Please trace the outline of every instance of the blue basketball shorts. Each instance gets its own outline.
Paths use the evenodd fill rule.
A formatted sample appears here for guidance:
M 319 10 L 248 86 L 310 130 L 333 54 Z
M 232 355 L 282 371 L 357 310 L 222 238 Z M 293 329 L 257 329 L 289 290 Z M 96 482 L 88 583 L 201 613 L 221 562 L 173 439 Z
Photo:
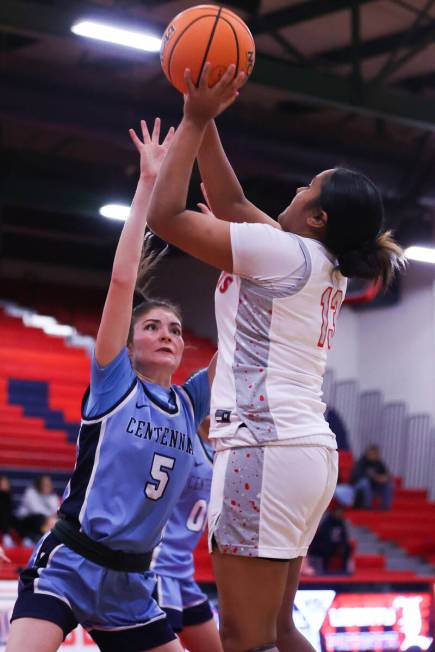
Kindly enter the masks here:
M 21 572 L 18 596 L 11 620 L 27 617 L 50 621 L 62 628 L 65 637 L 80 623 L 88 632 L 103 652 L 142 652 L 176 639 L 166 615 L 152 597 L 156 582 L 154 572 L 138 573 L 115 571 L 103 567 L 89 561 L 59 542 L 54 533 L 49 533 L 38 543 L 26 569 Z
M 190 579 L 179 579 L 162 575 L 157 576 L 157 585 L 155 595 L 160 606 L 165 612 L 174 632 L 178 633 L 188 626 L 197 625 L 207 622 L 213 618 L 213 614 L 207 596 L 200 588 L 196 582 Z

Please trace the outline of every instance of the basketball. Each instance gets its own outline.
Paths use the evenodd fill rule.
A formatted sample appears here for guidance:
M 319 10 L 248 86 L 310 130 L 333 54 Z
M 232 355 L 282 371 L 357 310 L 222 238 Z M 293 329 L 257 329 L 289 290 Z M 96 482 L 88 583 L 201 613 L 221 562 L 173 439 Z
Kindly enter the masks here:
M 255 45 L 253 37 L 249 29 L 242 19 L 233 12 L 225 8 L 213 5 L 197 5 L 180 13 L 170 22 L 163 35 L 160 54 L 162 68 L 167 78 L 173 86 L 183 93 L 187 92 L 184 76 L 185 69 L 190 68 L 193 82 L 197 84 L 206 61 L 211 63 L 209 85 L 213 86 L 220 78 L 230 64 L 236 64 L 235 76 L 242 71 L 249 77 L 253 69 L 255 61 Z

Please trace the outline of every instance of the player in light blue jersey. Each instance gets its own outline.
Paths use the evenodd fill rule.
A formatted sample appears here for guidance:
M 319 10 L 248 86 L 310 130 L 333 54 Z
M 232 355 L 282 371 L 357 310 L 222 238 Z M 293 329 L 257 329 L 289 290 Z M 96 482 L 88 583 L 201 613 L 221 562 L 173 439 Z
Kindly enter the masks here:
M 166 525 L 160 545 L 155 549 L 151 566 L 158 576 L 157 585 L 157 598 L 160 606 L 166 613 L 173 629 L 179 636 L 184 646 L 191 652 L 222 652 L 222 646 L 208 599 L 194 580 L 194 560 L 193 553 L 203 533 L 207 518 L 212 476 L 213 450 L 207 442 L 210 419 L 207 417 L 198 428 L 198 445 L 195 450 L 193 467 L 183 492 Z
M 198 445 L 196 428 L 209 412 L 209 382 L 207 370 L 200 371 L 181 387 L 170 384 L 172 375 L 179 366 L 184 348 L 179 310 L 164 300 L 145 301 L 132 311 L 133 298 L 141 255 L 149 200 L 156 176 L 172 137 L 172 132 L 159 144 L 160 122 L 157 118 L 150 138 L 146 124 L 142 121 L 143 144 L 131 130 L 131 136 L 141 155 L 141 175 L 129 217 L 124 226 L 115 256 L 110 284 L 96 341 L 95 353 L 92 360 L 90 388 L 84 397 L 75 468 L 64 494 L 59 520 L 53 530 L 38 543 L 28 566 L 21 575 L 18 595 L 6 652 L 56 652 L 67 634 L 79 623 L 85 627 L 103 652 L 181 652 L 182 648 L 162 611 L 152 597 L 156 576 L 149 569 L 153 549 L 160 540 L 162 530 L 180 495 L 192 470 Z

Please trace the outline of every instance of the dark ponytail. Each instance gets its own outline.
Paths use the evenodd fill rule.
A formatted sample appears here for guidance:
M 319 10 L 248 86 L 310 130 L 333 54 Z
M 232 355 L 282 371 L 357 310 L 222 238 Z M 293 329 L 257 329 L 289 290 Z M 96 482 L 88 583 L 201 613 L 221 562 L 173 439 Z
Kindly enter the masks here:
M 343 168 L 336 168 L 323 185 L 320 196 L 320 206 L 327 214 L 328 218 L 324 243 L 337 259 L 340 272 L 347 277 L 355 276 L 370 280 L 380 279 L 385 287 L 389 285 L 397 270 L 402 268 L 405 263 L 403 251 L 391 236 L 391 232 L 384 230 L 384 212 L 382 198 L 377 188 L 370 179 L 357 172 Z

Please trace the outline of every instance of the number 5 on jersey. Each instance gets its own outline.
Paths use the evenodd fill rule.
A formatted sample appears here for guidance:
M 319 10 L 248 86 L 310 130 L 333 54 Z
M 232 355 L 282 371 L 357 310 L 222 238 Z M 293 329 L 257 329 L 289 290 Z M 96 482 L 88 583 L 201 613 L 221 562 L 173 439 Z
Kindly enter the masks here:
M 334 288 L 330 286 L 323 293 L 321 298 L 322 314 L 322 324 L 320 336 L 317 345 L 320 348 L 324 348 L 326 342 L 329 349 L 331 349 L 332 341 L 336 328 L 336 319 L 344 297 L 341 290 L 334 290 Z
M 150 473 L 154 481 L 147 482 L 145 486 L 144 492 L 147 497 L 153 500 L 159 500 L 162 496 L 165 490 L 169 480 L 169 476 L 168 472 L 174 468 L 175 464 L 175 459 L 173 458 L 154 453 L 152 465 Z

